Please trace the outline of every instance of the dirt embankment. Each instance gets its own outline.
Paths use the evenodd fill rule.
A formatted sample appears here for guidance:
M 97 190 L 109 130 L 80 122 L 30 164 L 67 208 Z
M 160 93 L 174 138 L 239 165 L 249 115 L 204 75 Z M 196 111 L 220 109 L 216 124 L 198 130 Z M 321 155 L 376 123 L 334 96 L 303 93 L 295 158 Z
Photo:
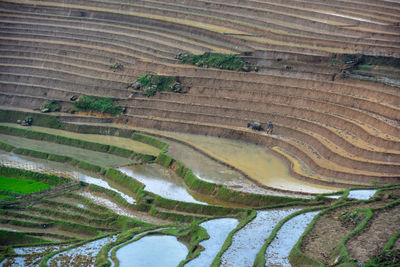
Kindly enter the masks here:
M 395 207 L 384 211 L 378 212 L 374 212 L 374 216 L 370 222 L 369 222 L 364 231 L 349 241 L 346 245 L 348 249 L 351 258 L 355 259 L 359 262 L 365 262 L 369 260 L 373 255 L 378 255 L 382 250 L 384 246 L 392 236 L 400 231 L 400 224 L 397 222 L 400 222 L 400 205 Z
M 357 208 L 370 207 L 378 207 L 383 205 L 386 203 L 380 201 L 370 204 L 364 204 L 345 207 L 336 209 L 329 212 L 320 217 L 311 231 L 304 239 L 301 249 L 304 253 L 318 260 L 327 265 L 333 264 L 333 260 L 331 256 L 332 251 L 336 248 L 340 241 L 349 233 L 356 228 L 356 225 L 341 219 L 340 216 L 346 212 L 351 211 Z

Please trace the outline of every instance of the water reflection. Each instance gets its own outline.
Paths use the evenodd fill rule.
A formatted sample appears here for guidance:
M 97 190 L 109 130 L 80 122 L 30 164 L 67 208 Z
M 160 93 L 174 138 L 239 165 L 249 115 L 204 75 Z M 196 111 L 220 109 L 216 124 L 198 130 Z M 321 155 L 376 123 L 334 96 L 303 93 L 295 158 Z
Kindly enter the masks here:
M 187 263 L 185 266 L 188 267 L 206 266 L 210 266 L 213 260 L 217 254 L 221 249 L 224 242 L 228 235 L 238 224 L 238 220 L 230 218 L 225 218 L 221 219 L 209 220 L 199 225 L 206 229 L 210 237 L 209 239 L 204 241 L 200 242 L 200 245 L 204 247 L 205 250 L 201 252 L 200 256 Z
M 202 204 L 207 204 L 207 203 L 196 200 L 193 196 L 189 194 L 181 178 L 171 171 L 157 164 L 146 164 L 144 165 L 135 165 L 127 167 L 122 167 L 118 168 L 121 172 L 145 184 L 145 189 L 149 191 L 159 195 L 165 198 L 181 201 Z
M 116 255 L 120 262 L 120 267 L 129 267 L 133 266 L 138 267 L 150 267 L 148 266 L 157 267 L 157 266 L 164 267 L 176 267 L 180 261 L 184 260 L 188 252 L 186 246 L 179 242 L 175 236 L 161 236 L 156 235 L 152 236 L 146 236 L 117 250 Z
M 255 260 L 256 255 L 278 222 L 299 209 L 287 209 L 285 210 L 272 210 L 260 211 L 257 213 L 257 217 L 250 222 L 233 236 L 232 243 L 226 252 L 221 256 L 221 266 L 230 266 L 234 267 L 241 266 L 252 266 Z
M 297 242 L 307 226 L 318 212 L 310 212 L 303 214 L 301 214 L 291 219 L 283 225 L 272 242 L 267 248 L 265 257 L 266 261 L 266 266 L 291 266 L 289 259 L 289 255 L 291 250 Z

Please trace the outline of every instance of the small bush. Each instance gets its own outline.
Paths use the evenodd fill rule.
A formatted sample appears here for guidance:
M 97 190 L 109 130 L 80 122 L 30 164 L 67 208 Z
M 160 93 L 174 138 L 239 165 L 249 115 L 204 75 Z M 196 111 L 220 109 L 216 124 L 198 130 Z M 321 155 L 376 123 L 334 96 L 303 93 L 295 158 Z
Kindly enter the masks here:
M 119 70 L 123 70 L 123 66 L 124 68 L 123 64 L 117 62 L 115 63 L 111 65 L 110 64 L 110 69 L 114 71 Z
M 212 67 L 222 69 L 238 71 L 242 70 L 246 71 L 250 71 L 250 65 L 235 54 L 225 54 L 205 52 L 203 55 L 197 55 L 190 53 L 183 53 L 178 55 L 177 58 L 183 62 L 201 67 L 207 67 L 205 68 Z
M 131 84 L 133 85 L 127 85 L 130 86 L 136 87 L 142 91 L 144 95 L 148 96 L 153 96 L 159 91 L 164 91 L 182 93 L 182 86 L 179 82 L 176 77 L 172 76 L 165 76 L 145 74 L 137 79 L 136 83 Z M 132 86 L 135 84 L 139 84 L 139 86 Z
M 114 106 L 114 104 L 115 100 L 110 98 L 106 98 L 91 96 L 84 96 L 80 98 L 79 99 L 79 100 L 75 102 L 75 106 L 78 110 L 85 111 L 97 111 L 103 113 L 107 113 L 115 115 L 122 113 L 123 109 L 121 106 Z
M 60 111 L 61 109 L 60 105 L 58 105 L 58 102 L 54 100 L 50 101 L 48 101 L 44 102 L 40 109 L 43 111 L 46 110 L 46 112 L 53 112 Z
M 398 249 L 394 249 L 392 250 L 384 250 L 380 255 L 374 256 L 372 257 L 371 261 L 367 262 L 364 267 L 381 266 L 386 266 L 391 267 L 400 266 L 400 250 Z

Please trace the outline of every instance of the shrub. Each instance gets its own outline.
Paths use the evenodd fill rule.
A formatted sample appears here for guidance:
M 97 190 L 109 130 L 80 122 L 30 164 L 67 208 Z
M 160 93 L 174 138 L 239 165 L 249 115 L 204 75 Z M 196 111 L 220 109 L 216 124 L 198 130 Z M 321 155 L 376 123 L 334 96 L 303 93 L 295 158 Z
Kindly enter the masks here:
M 381 254 L 376 256 L 372 257 L 371 261 L 365 263 L 365 267 L 382 266 L 394 267 L 400 265 L 400 250 L 398 249 L 394 249 L 392 250 L 383 250 Z
M 139 89 L 142 90 L 143 94 L 149 97 L 149 96 L 153 96 L 159 91 L 166 91 L 173 92 L 182 93 L 182 87 L 180 83 L 178 82 L 176 77 L 172 76 L 163 76 L 157 75 L 145 74 L 137 79 L 136 83 L 134 83 L 131 85 L 138 83 L 140 84 Z
M 44 102 L 42 106 L 41 105 L 41 110 L 46 110 L 47 108 L 47 112 L 53 112 L 60 111 L 61 109 L 61 107 L 59 106 L 57 101 L 53 100 L 52 101 L 48 101 Z
M 110 66 L 109 68 L 114 71 L 118 70 L 122 70 L 124 66 L 123 65 L 123 64 L 117 62 L 111 65 Z
M 120 106 L 114 106 L 114 104 L 115 100 L 110 98 L 106 98 L 91 96 L 84 96 L 80 98 L 79 99 L 79 100 L 75 102 L 75 106 L 78 110 L 87 111 L 97 111 L 103 113 L 107 113 L 111 114 L 116 115 L 120 114 L 123 110 L 124 109 Z
M 177 58 L 183 62 L 201 67 L 212 67 L 221 69 L 232 70 L 238 71 L 243 70 L 247 71 L 250 70 L 250 65 L 235 54 L 225 54 L 205 52 L 205 53 L 201 55 L 197 55 L 190 53 L 184 53 L 177 56 Z

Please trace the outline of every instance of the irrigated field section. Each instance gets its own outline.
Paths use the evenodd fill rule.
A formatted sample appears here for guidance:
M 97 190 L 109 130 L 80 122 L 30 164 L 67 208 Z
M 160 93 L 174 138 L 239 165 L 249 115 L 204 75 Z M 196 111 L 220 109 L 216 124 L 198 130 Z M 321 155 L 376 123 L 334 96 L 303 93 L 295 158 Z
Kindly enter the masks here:
M 143 0 L 137 1 L 107 0 L 2 0 L 0 8 L 0 266 L 253 266 L 400 266 L 400 239 L 399 216 L 400 188 L 400 2 L 386 0 L 318 0 L 308 1 L 294 0 L 264 1 Z

